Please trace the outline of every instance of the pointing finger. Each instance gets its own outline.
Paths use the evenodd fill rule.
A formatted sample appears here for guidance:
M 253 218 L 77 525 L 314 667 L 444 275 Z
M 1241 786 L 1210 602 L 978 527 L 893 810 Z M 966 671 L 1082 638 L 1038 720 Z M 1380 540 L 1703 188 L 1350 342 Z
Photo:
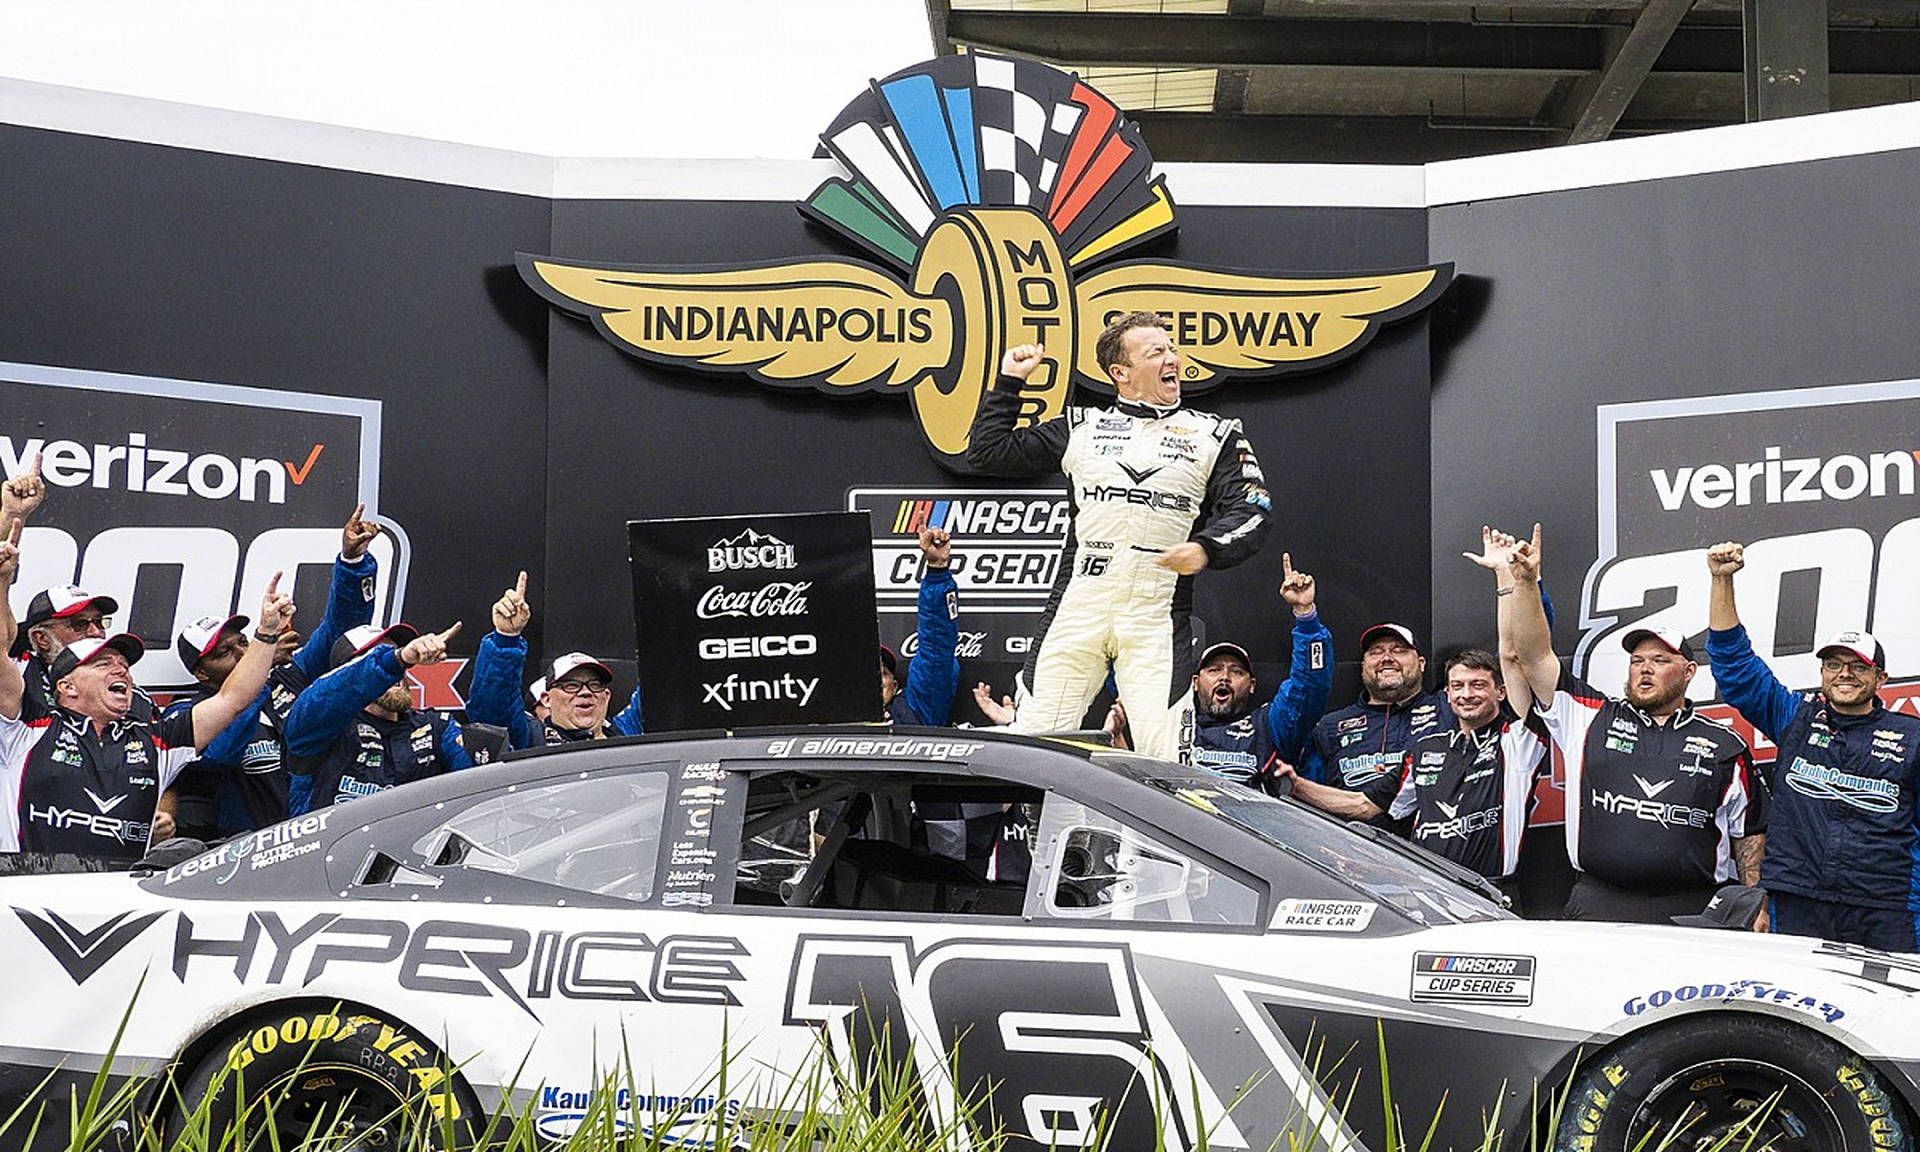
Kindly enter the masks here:
M 436 634 L 436 638 L 443 644 L 455 636 L 462 629 L 462 622 L 457 622 L 448 629 L 440 633 Z
M 1542 540 L 1542 526 L 1540 522 L 1535 522 L 1533 526 L 1532 537 L 1532 548 L 1536 554 L 1540 551 Z
M 1283 583 L 1289 583 L 1293 580 L 1295 573 L 1291 563 L 1290 552 L 1283 552 L 1282 556 L 1283 568 Z
M 359 502 L 349 519 L 350 523 L 357 523 L 361 521 L 365 511 L 366 506 L 364 502 Z
M 270 579 L 265 591 L 265 594 L 270 597 L 275 595 L 278 590 L 278 585 L 283 573 L 277 570 Z
M 528 579 L 528 574 L 525 570 L 519 571 L 515 592 L 515 596 L 523 598 L 527 589 Z

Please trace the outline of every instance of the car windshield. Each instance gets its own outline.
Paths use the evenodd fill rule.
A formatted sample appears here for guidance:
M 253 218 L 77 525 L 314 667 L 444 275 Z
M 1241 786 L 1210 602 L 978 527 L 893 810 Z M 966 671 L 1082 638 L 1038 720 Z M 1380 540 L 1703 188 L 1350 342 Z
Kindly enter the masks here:
M 1374 839 L 1316 811 L 1215 776 L 1170 772 L 1165 763 L 1128 758 L 1146 782 L 1348 883 L 1371 898 L 1396 909 L 1426 925 L 1502 918 L 1506 914 L 1487 897 L 1463 885 L 1448 863 L 1403 842 Z

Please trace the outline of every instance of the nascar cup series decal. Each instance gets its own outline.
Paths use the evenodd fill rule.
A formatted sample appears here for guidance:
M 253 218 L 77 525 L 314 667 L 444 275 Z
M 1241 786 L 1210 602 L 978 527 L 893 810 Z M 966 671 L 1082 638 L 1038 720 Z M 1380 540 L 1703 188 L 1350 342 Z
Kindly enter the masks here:
M 1536 959 L 1530 956 L 1474 955 L 1420 952 L 1415 954 L 1411 996 L 1413 1001 L 1468 1003 L 1526 1006 L 1532 1003 Z
M 1095 339 L 1109 318 L 1142 308 L 1166 315 L 1186 357 L 1184 391 L 1202 393 L 1235 375 L 1265 376 L 1324 366 L 1363 348 L 1381 324 L 1415 314 L 1436 299 L 1452 275 L 1450 265 L 1332 277 L 1284 277 L 1147 260 L 1097 265 L 1176 229 L 1174 204 L 1137 130 L 1111 102 L 1073 75 L 1032 61 L 975 53 L 923 62 L 879 81 L 845 108 L 820 139 L 849 175 L 828 180 L 798 208 L 876 261 L 809 257 L 735 266 L 610 265 L 518 254 L 521 276 L 552 305 L 590 319 L 603 337 L 632 355 L 663 364 L 747 375 L 760 383 L 844 395 L 907 392 L 929 451 L 953 471 L 962 471 L 973 414 L 1008 344 L 1044 343 L 1048 355 L 1025 386 L 1027 424 L 1061 414 L 1075 381 L 1108 387 L 1095 357 Z
M 382 405 L 379 401 L 0 362 L 0 468 L 15 477 L 40 455 L 51 511 L 24 530 L 13 600 L 17 617 L 38 589 L 71 584 L 117 600 L 119 628 L 140 627 L 148 652 L 135 668 L 141 684 L 156 688 L 192 685 L 172 640 L 192 620 L 253 612 L 272 573 L 283 571 L 305 621 L 322 617 L 343 522 L 360 502 L 384 529 L 371 545 L 380 573 L 364 590 L 378 620 L 399 618 L 410 564 L 407 535 L 378 510 Z M 428 707 L 460 706 L 449 683 L 429 689 Z

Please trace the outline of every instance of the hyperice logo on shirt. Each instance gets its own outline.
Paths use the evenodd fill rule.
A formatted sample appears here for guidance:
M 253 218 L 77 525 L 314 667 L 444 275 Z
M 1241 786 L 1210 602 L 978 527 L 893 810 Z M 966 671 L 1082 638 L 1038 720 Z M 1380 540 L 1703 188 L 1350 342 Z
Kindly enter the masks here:
M 1815 764 L 1802 757 L 1796 757 L 1785 776 L 1788 786 L 1801 794 L 1824 801 L 1839 801 L 1864 810 L 1883 813 L 1895 812 L 1899 806 L 1899 785 L 1893 781 L 1861 776 L 1824 765 Z

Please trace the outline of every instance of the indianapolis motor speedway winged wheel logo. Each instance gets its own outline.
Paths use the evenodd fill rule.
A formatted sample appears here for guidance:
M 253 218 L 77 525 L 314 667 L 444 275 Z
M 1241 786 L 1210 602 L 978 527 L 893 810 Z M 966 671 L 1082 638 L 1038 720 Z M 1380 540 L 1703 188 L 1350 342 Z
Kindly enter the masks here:
M 663 364 L 748 375 L 760 383 L 840 394 L 907 392 L 930 450 L 947 467 L 961 471 L 974 410 L 1010 343 L 1044 343 L 1047 358 L 1026 384 L 1025 423 L 1060 415 L 1075 384 L 1108 390 L 1093 351 L 1099 331 L 1110 317 L 1141 308 L 1166 315 L 1185 358 L 1183 390 L 1204 393 L 1234 375 L 1272 375 L 1324 366 L 1361 350 L 1381 324 L 1418 313 L 1445 289 L 1451 266 L 1325 277 L 1286 277 L 1119 256 L 1176 229 L 1173 201 L 1133 123 L 1078 77 L 1034 62 L 976 53 L 923 62 L 876 83 L 845 109 L 820 138 L 849 175 L 827 180 L 799 208 L 876 260 L 805 258 L 736 266 L 609 265 L 519 254 L 520 273 L 551 304 L 590 319 L 605 338 L 629 353 Z

